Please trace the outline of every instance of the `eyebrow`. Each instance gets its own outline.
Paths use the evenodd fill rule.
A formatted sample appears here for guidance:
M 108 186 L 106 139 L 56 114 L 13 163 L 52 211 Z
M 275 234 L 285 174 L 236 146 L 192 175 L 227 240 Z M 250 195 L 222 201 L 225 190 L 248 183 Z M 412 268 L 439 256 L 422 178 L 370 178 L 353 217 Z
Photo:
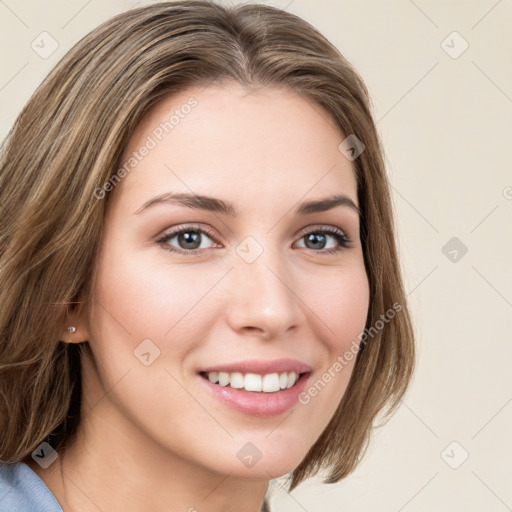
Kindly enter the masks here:
M 232 204 L 223 200 L 207 196 L 184 193 L 165 193 L 154 197 L 143 204 L 134 214 L 139 214 L 151 207 L 160 203 L 185 206 L 194 209 L 203 210 L 228 215 L 234 217 L 238 214 Z M 327 211 L 339 206 L 343 206 L 348 207 L 356 211 L 360 215 L 359 208 L 352 199 L 343 194 L 338 194 L 326 198 L 308 201 L 300 204 L 296 209 L 294 213 L 297 215 L 304 215 Z

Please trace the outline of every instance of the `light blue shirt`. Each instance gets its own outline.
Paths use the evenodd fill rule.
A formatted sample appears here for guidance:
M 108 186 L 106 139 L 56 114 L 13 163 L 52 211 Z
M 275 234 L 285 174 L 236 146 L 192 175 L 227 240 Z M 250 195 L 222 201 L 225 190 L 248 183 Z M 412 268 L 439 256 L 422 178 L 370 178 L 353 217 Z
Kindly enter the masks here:
M 63 512 L 62 508 L 50 490 L 33 470 L 29 466 L 22 462 L 14 463 L 0 463 L 0 512 Z
M 22 462 L 10 463 L 8 464 L 0 462 L 0 512 L 63 512 L 63 510 L 55 497 L 46 485 L 39 477 L 29 466 Z M 267 500 L 266 498 L 262 508 L 262 512 L 269 512 Z

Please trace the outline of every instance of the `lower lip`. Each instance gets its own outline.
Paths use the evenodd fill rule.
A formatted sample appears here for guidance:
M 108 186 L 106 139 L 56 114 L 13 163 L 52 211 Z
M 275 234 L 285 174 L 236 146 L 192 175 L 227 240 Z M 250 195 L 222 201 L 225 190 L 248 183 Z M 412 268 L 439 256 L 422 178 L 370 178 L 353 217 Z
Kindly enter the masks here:
M 212 383 L 205 377 L 198 375 L 200 379 L 209 391 L 221 401 L 230 407 L 244 414 L 259 417 L 269 417 L 276 416 L 285 412 L 297 403 L 299 395 L 304 389 L 311 374 L 306 373 L 301 375 L 297 381 L 292 387 L 275 392 L 270 393 L 264 392 L 253 392 Z

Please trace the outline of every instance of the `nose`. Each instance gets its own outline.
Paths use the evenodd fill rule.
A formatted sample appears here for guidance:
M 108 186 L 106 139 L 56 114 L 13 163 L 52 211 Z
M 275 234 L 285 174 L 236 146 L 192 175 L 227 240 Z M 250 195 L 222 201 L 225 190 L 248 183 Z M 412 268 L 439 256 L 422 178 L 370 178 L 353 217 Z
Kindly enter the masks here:
M 253 335 L 262 337 L 268 340 L 281 339 L 300 326 L 304 317 L 296 281 L 290 268 L 287 268 L 282 255 L 266 256 L 270 251 L 266 252 L 251 264 L 238 257 L 229 278 L 229 304 L 227 308 L 227 321 L 233 330 L 242 335 Z

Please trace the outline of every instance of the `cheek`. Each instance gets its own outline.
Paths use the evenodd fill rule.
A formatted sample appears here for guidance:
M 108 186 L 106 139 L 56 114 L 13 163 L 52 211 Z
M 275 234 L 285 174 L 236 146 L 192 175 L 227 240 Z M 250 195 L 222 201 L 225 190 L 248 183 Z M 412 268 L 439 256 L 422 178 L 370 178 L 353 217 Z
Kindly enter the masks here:
M 156 438 L 163 434 L 157 430 L 159 425 L 172 425 L 176 432 L 186 431 L 182 419 L 173 416 L 172 411 L 192 411 L 197 415 L 201 414 L 200 408 L 195 409 L 189 395 L 179 383 L 183 381 L 187 358 L 203 341 L 216 318 L 212 308 L 208 306 L 209 292 L 226 272 L 224 268 L 204 266 L 204 270 L 199 270 L 199 266 L 167 265 L 164 259 L 151 257 L 125 253 L 121 256 L 113 252 L 104 254 L 99 260 L 93 305 L 90 318 L 91 342 L 103 390 L 114 389 L 109 395 L 110 400 L 135 424 L 143 425 L 143 429 L 149 429 Z M 143 354 L 148 353 L 149 364 L 145 366 Z
M 311 308 L 324 326 L 322 330 L 325 334 L 324 340 L 333 354 L 343 352 L 351 345 L 353 340 L 358 341 L 358 335 L 364 330 L 369 306 L 369 285 L 367 275 L 363 265 L 359 265 L 346 271 L 340 271 L 331 276 L 326 276 L 316 281 L 315 294 L 310 294 Z
M 363 266 L 356 271 L 337 273 L 335 278 L 326 280 L 323 292 L 315 295 L 315 314 L 322 319 L 316 322 L 318 333 L 324 333 L 321 337 L 325 354 L 324 363 L 315 374 L 299 397 L 299 404 L 309 410 L 310 420 L 314 426 L 309 432 L 311 444 L 316 440 L 315 436 L 327 426 L 343 398 L 352 375 L 360 342 L 359 338 L 365 327 L 369 304 L 369 283 Z
M 315 411 L 314 415 L 322 428 L 326 425 L 343 397 L 354 368 L 361 335 L 365 328 L 369 305 L 369 282 L 363 262 L 356 261 L 342 269 L 338 269 L 330 276 L 323 273 L 307 281 L 315 283 L 314 294 L 309 284 L 309 294 L 303 292 L 303 296 L 308 298 L 308 304 L 312 312 L 310 318 L 316 334 L 321 341 L 325 355 L 322 366 L 310 380 L 299 401 L 303 406 L 312 407 Z
M 160 255 L 148 249 L 147 254 L 117 254 L 112 251 L 103 255 L 99 262 L 95 291 L 95 298 L 98 307 L 93 308 L 94 316 L 91 320 L 91 326 L 97 340 L 109 340 L 108 347 L 97 347 L 101 350 L 128 350 L 129 355 L 145 339 L 150 338 L 164 353 L 183 354 L 192 348 L 191 343 L 199 344 L 201 332 L 206 333 L 206 326 L 215 319 L 208 312 L 208 294 L 222 278 L 226 271 L 224 266 L 166 264 L 164 249 Z M 172 342 L 179 337 L 180 343 Z
M 218 301 L 210 299 L 216 294 L 215 288 L 223 279 L 231 266 L 212 261 L 194 265 L 177 263 L 164 249 L 147 248 L 143 253 L 128 249 L 116 250 L 121 244 L 103 253 L 99 260 L 95 291 L 96 306 L 91 319 L 92 342 L 97 350 L 109 356 L 114 350 L 118 358 L 122 351 L 133 360 L 133 350 L 145 339 L 151 339 L 161 351 L 170 356 L 169 361 L 182 358 L 202 341 L 218 318 Z M 311 265 L 297 271 L 294 287 L 298 284 L 299 293 L 311 314 L 310 323 L 317 326 L 319 337 L 328 350 L 330 359 L 344 352 L 364 329 L 369 303 L 369 284 L 362 259 L 353 254 L 345 267 L 326 272 L 326 268 L 319 268 L 313 273 Z

